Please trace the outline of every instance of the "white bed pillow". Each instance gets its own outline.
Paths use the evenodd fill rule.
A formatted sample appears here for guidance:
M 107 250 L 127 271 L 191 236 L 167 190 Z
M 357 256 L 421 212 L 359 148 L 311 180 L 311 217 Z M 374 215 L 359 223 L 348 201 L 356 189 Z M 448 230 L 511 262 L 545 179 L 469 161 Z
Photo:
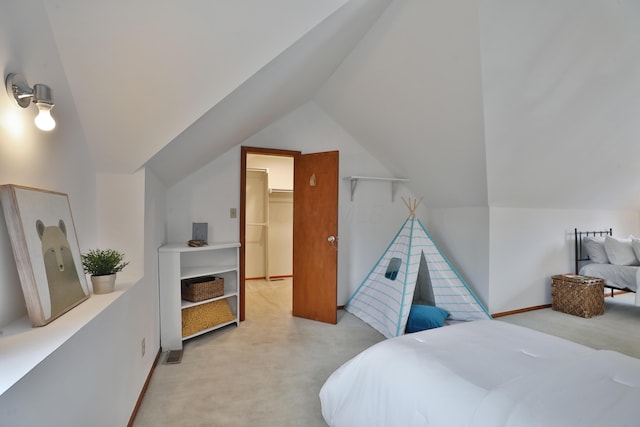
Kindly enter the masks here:
M 634 236 L 630 236 L 632 248 L 635 255 L 638 260 L 640 260 L 640 238 L 638 238 Z
M 604 237 L 589 236 L 583 238 L 582 242 L 582 246 L 586 251 L 589 258 L 592 262 L 601 264 L 605 264 L 609 263 L 609 259 L 605 250 L 604 241 Z
M 635 265 L 640 265 L 640 263 L 633 250 L 631 238 L 623 239 L 615 238 L 611 236 L 605 236 L 604 246 L 608 259 L 611 264 L 628 266 Z

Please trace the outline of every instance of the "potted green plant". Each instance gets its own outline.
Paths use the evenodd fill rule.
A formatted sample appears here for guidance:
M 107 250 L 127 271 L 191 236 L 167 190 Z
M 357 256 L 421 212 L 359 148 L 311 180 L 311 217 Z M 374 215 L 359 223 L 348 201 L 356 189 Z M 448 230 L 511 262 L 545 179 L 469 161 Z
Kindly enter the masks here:
M 129 263 L 124 260 L 124 254 L 114 249 L 92 249 L 81 255 L 84 272 L 91 275 L 91 281 L 93 288 L 94 294 L 103 294 L 112 292 L 114 289 L 116 273 L 122 271 Z

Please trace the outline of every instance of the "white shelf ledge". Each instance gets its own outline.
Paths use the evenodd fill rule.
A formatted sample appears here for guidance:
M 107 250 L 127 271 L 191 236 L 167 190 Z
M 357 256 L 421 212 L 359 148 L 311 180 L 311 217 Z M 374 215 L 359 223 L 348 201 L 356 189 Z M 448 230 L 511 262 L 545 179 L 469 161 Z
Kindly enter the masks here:
M 235 296 L 236 297 L 238 297 L 238 292 L 230 292 L 226 293 L 221 296 L 200 301 L 194 302 L 187 301 L 185 300 L 181 300 L 181 309 L 183 309 L 200 305 L 210 303 L 215 301 L 222 300 Z
M 354 199 L 354 195 L 357 185 L 360 180 L 375 181 L 382 181 L 391 183 L 391 195 L 392 201 L 394 201 L 398 183 L 410 181 L 408 179 L 402 178 L 379 177 L 357 176 L 350 176 L 343 179 L 350 180 L 351 188 L 351 201 L 355 200 Z
M 191 247 L 186 243 L 168 243 L 162 246 L 157 250 L 160 252 L 194 252 L 214 250 L 218 249 L 233 248 L 240 247 L 240 243 L 236 242 L 214 242 L 207 245 L 202 246 L 198 247 Z
M 110 305 L 118 299 L 139 281 L 123 283 L 116 283 L 116 289 L 113 293 L 97 295 L 93 294 L 86 300 L 45 326 L 32 328 L 27 315 L 7 325 L 0 330 L 0 384 L 0 396 L 26 375 L 41 362 L 54 352 L 95 318 Z
M 182 337 L 182 341 L 185 341 L 190 339 L 204 334 L 224 327 L 233 324 L 235 324 L 237 327 L 239 323 L 238 319 L 234 320 L 228 321 L 200 331 L 188 336 Z

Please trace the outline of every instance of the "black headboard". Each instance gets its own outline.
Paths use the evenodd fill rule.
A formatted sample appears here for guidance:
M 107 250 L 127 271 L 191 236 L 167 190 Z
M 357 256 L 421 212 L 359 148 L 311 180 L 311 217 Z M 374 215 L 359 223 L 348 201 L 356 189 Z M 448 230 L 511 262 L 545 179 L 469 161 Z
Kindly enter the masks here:
M 579 231 L 576 227 L 575 232 L 575 274 L 579 274 L 579 262 L 589 260 L 587 254 L 584 254 L 583 249 L 582 241 L 583 237 L 592 236 L 605 236 L 607 235 L 612 236 L 612 227 L 608 230 L 598 231 Z

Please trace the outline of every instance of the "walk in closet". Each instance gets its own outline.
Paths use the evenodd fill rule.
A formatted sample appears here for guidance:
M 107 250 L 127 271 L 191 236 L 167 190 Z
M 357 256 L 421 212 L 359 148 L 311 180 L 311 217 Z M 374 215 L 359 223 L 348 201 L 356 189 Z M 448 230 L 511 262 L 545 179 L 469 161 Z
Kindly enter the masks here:
M 289 157 L 249 154 L 247 158 L 246 185 L 246 234 L 245 248 L 246 260 L 245 279 L 264 279 L 268 280 L 292 276 L 293 268 L 292 264 L 293 252 L 293 158 Z

